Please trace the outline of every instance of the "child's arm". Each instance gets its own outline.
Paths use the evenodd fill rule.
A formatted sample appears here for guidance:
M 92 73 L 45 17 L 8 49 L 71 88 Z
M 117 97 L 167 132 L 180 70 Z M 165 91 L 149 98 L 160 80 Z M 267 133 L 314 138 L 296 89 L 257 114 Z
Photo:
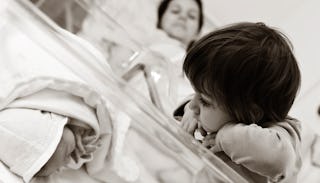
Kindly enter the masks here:
M 197 121 L 194 117 L 194 113 L 193 112 L 189 107 L 188 102 L 184 107 L 184 113 L 181 120 L 181 127 L 189 133 L 193 135 L 197 127 Z
M 198 123 L 195 117 L 194 113 L 189 107 L 189 100 L 187 100 L 175 110 L 173 114 L 175 119 L 181 122 L 181 127 L 190 134 L 193 135 L 194 135 L 195 132 L 197 128 L 203 137 L 207 134 L 206 133 L 203 129 L 204 128 L 198 128 Z
M 232 123 L 227 124 L 219 130 L 216 136 L 216 145 L 215 150 L 218 151 L 220 150 L 226 153 L 235 163 L 240 164 L 252 171 L 270 178 L 275 179 L 283 178 L 289 176 L 297 171 L 301 163 L 299 151 L 300 139 L 300 125 L 297 121 L 293 121 L 280 122 L 267 128 L 263 128 L 255 124 L 248 125 L 240 123 L 236 124 Z
M 185 101 L 174 111 L 174 113 L 173 114 L 175 119 L 179 121 L 180 121 L 180 123 L 181 127 L 189 133 L 193 135 L 197 127 L 197 121 L 194 117 L 193 111 L 189 108 L 189 99 Z

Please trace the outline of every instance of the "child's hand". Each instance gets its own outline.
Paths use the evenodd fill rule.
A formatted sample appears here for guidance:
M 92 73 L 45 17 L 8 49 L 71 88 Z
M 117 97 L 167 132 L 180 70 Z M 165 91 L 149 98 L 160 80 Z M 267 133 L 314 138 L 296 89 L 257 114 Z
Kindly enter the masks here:
M 216 149 L 216 133 L 211 133 L 213 134 L 209 134 L 205 136 L 202 142 L 203 146 L 204 146 L 214 153 L 217 152 Z
M 74 150 L 76 145 L 75 141 L 75 137 L 73 133 L 68 127 L 64 127 L 62 137 L 54 153 L 48 161 L 40 170 L 36 175 L 37 176 L 49 176 L 60 168 L 66 165 L 67 165 L 70 160 L 71 156 L 70 157 L 71 154 Z
M 181 127 L 189 133 L 193 135 L 195 131 L 197 128 L 197 119 L 194 118 L 194 113 L 189 107 L 189 103 L 185 105 L 184 114 L 181 121 Z
M 83 158 L 87 158 L 90 157 L 93 152 L 99 147 L 100 147 L 100 140 L 97 140 L 95 141 L 96 136 L 92 133 L 93 131 L 88 130 L 84 128 L 76 126 L 72 126 L 72 129 L 75 135 L 76 146 L 76 150 L 79 157 Z M 74 160 L 77 161 L 78 158 L 74 156 Z

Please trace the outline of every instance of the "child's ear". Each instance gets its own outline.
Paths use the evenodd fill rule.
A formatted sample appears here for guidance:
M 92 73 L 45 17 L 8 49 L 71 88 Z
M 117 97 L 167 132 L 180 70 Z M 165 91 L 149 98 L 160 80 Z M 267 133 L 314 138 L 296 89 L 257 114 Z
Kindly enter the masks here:
M 249 112 L 250 114 L 250 118 L 251 118 L 253 123 L 255 123 L 259 124 L 259 122 L 263 119 L 264 113 L 264 112 L 261 107 L 256 104 L 251 104 Z

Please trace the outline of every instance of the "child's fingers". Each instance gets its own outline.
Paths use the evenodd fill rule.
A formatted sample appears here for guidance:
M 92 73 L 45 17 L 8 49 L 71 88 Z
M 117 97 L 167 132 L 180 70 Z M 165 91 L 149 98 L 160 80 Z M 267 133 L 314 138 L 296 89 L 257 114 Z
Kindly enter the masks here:
M 187 130 L 188 133 L 193 134 L 194 134 L 194 133 L 197 128 L 197 123 L 195 119 L 193 122 L 189 124 L 189 128 Z
M 181 122 L 182 125 L 181 126 L 184 130 L 191 134 L 193 134 L 197 127 L 197 120 L 192 117 L 188 117 L 184 116 Z
M 92 158 L 92 154 L 84 154 L 80 156 L 82 159 L 88 159 Z
M 94 141 L 91 143 L 89 144 L 94 145 L 100 147 L 102 144 L 102 140 L 99 138 L 98 140 Z
M 86 147 L 85 145 L 86 154 L 93 153 L 95 151 L 97 151 L 95 150 L 99 147 L 96 145 L 87 145 Z
M 75 149 L 70 155 L 70 157 L 76 162 L 74 163 L 78 163 L 78 162 L 77 154 L 80 154 L 78 149 Z
M 204 137 L 206 138 L 203 139 L 203 143 L 202 143 L 205 147 L 210 148 L 214 146 L 215 146 L 216 142 L 215 143 L 215 138 L 216 134 L 210 134 Z
M 96 140 L 94 139 L 97 137 L 91 138 L 91 137 L 87 139 L 91 139 L 90 140 L 89 142 L 85 144 L 85 146 L 92 145 L 100 147 L 102 144 L 100 143 L 102 143 L 100 138 Z
M 213 139 L 206 139 L 208 140 L 203 140 L 203 143 L 202 143 L 205 147 L 210 148 L 215 145 L 215 140 Z
M 85 136 L 84 138 L 83 136 L 82 142 L 83 144 L 87 144 L 94 141 L 97 137 L 95 136 Z
M 94 136 L 95 135 L 95 131 L 91 129 L 92 130 L 86 130 L 84 134 L 84 136 Z
M 85 153 L 85 149 L 83 143 L 82 144 L 82 139 L 81 134 L 77 133 L 75 134 L 76 144 L 76 145 L 81 154 L 84 153 Z
M 188 125 L 188 123 L 185 118 L 182 118 L 181 123 L 181 127 L 184 129 L 186 129 Z
M 197 123 L 195 119 L 190 120 L 192 121 L 187 121 L 183 122 L 183 124 L 182 128 L 189 133 L 192 134 L 194 133 L 197 127 Z
M 186 122 L 184 122 L 182 121 L 181 125 L 182 129 L 187 130 L 188 129 L 188 125 L 190 125 Z
M 73 130 L 75 134 L 80 134 L 81 135 L 85 132 L 83 128 L 78 126 L 72 126 L 72 130 Z
M 197 124 L 197 120 L 194 118 L 194 114 L 192 110 L 188 107 L 185 107 L 185 112 L 182 118 L 181 123 L 182 128 L 185 130 L 189 133 L 193 135 L 196 129 Z

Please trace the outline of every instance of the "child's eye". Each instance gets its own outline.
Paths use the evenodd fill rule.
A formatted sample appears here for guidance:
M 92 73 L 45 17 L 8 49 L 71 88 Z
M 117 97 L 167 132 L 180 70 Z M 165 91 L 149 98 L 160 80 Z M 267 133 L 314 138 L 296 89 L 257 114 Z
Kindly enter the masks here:
M 205 107 L 207 107 L 211 105 L 210 103 L 209 103 L 201 97 L 200 96 L 199 100 L 201 104 Z

